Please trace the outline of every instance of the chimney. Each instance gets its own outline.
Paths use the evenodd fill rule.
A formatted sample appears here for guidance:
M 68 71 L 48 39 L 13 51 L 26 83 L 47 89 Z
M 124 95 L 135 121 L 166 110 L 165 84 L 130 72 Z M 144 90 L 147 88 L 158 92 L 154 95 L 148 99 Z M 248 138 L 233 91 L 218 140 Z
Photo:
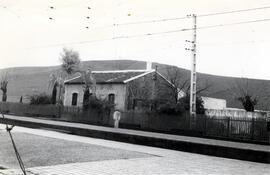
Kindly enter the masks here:
M 148 71 L 152 70 L 152 62 L 148 61 L 146 63 L 146 70 Z

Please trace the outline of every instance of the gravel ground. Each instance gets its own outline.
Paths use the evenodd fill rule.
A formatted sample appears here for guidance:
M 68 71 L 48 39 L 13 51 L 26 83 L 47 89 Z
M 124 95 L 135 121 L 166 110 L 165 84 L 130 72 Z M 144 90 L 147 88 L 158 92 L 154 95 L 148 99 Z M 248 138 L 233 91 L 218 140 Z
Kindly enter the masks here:
M 151 155 L 138 152 L 128 151 L 120 149 L 111 148 L 95 145 L 84 143 L 63 140 L 29 134 L 16 132 L 12 134 L 16 144 L 23 161 L 26 167 L 46 166 L 53 165 L 80 162 L 100 161 L 104 160 L 127 159 L 134 158 L 149 157 L 153 155 Z M 9 168 L 19 168 L 10 139 L 7 133 L 2 130 L 0 133 L 0 167 Z

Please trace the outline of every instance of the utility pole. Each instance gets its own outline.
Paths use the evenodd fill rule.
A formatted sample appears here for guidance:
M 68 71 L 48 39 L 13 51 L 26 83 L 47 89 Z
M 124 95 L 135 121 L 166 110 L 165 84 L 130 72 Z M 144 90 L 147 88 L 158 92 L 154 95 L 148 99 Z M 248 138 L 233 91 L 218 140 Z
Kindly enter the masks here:
M 192 17 L 193 21 L 193 37 L 192 41 L 187 41 L 186 39 L 186 42 L 190 42 L 192 45 L 193 46 L 189 49 L 190 48 L 186 48 L 186 50 L 190 50 L 192 54 L 191 69 L 191 73 L 190 90 L 190 112 L 191 116 L 196 116 L 196 83 L 197 79 L 196 74 L 196 39 L 197 21 L 197 17 L 194 13 L 193 15 L 188 15 L 188 17 Z

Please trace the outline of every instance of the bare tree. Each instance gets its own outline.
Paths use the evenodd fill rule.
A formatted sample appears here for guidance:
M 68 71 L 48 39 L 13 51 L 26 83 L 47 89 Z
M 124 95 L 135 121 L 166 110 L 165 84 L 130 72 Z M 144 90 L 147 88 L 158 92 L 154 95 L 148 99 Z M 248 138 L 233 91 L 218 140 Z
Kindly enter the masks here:
M 190 80 L 189 76 L 187 77 L 183 74 L 179 68 L 175 67 L 168 67 L 166 70 L 166 76 L 167 80 L 171 83 L 164 83 L 166 88 L 162 90 L 168 91 L 168 95 L 170 95 L 174 100 L 174 105 L 178 106 L 185 109 L 185 110 L 189 110 L 190 105 L 189 107 L 190 95 L 189 97 L 190 91 Z M 197 93 L 196 102 L 196 109 L 197 113 L 202 114 L 203 114 L 205 110 L 204 109 L 203 101 L 200 96 L 203 92 L 207 91 L 208 89 L 212 87 L 212 83 L 210 83 L 208 79 L 204 81 L 197 79 L 198 85 L 197 83 L 196 95 Z
M 190 85 L 190 78 L 185 76 L 180 70 L 179 68 L 175 67 L 168 67 L 166 70 L 166 77 L 169 82 L 170 83 L 164 82 L 164 84 L 166 87 L 165 91 L 166 90 L 170 90 L 168 92 L 172 97 L 174 99 L 175 103 L 177 103 L 179 98 L 179 95 L 189 95 Z M 210 83 L 208 79 L 204 81 L 202 81 L 199 79 L 197 79 L 197 82 L 201 82 L 197 84 L 197 87 L 196 94 L 199 95 L 206 91 L 210 88 L 212 87 L 212 83 Z
M 243 108 L 247 111 L 252 112 L 255 110 L 255 106 L 257 105 L 259 101 L 259 96 L 255 93 L 254 89 L 253 91 L 251 90 L 252 88 L 249 83 L 249 81 L 250 80 L 242 78 L 241 81 L 235 83 L 235 85 L 232 89 L 232 91 L 231 91 L 235 99 L 236 99 L 242 104 Z
M 186 92 L 189 87 L 189 79 L 185 78 L 184 77 L 182 73 L 180 72 L 179 68 L 175 67 L 167 67 L 166 70 L 166 77 L 169 82 L 163 82 L 163 85 L 164 83 L 166 89 L 164 90 L 169 90 L 168 93 L 168 95 L 172 96 L 173 99 L 175 103 L 177 103 L 179 98 L 179 94 L 182 92 Z
M 200 96 L 202 94 L 206 91 L 210 89 L 213 85 L 214 84 L 210 82 L 209 79 L 204 80 L 206 81 L 202 81 L 199 79 L 197 79 L 197 82 L 199 82 L 197 85 L 196 94 Z M 189 91 L 190 89 L 189 90 L 190 86 L 190 84 L 188 89 Z
M 2 101 L 5 102 L 6 102 L 7 98 L 7 92 L 8 78 L 8 74 L 6 73 L 4 73 L 1 78 L 0 83 L 0 88 L 2 92 Z

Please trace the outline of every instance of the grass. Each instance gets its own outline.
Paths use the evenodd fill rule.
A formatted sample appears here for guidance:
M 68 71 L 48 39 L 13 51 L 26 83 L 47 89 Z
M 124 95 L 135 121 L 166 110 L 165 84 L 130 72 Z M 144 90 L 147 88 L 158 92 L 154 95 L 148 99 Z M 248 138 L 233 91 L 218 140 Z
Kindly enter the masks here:
M 32 167 L 43 166 L 81 162 L 100 161 L 104 160 L 125 159 L 144 157 L 148 157 L 150 155 L 142 153 L 110 148 L 106 147 L 100 146 L 77 142 L 68 141 L 64 140 L 45 137 L 33 135 L 32 134 L 20 133 L 14 132 L 13 136 L 18 149 L 26 168 Z M 5 168 L 19 168 L 9 136 L 6 132 L 0 131 L 0 167 Z

